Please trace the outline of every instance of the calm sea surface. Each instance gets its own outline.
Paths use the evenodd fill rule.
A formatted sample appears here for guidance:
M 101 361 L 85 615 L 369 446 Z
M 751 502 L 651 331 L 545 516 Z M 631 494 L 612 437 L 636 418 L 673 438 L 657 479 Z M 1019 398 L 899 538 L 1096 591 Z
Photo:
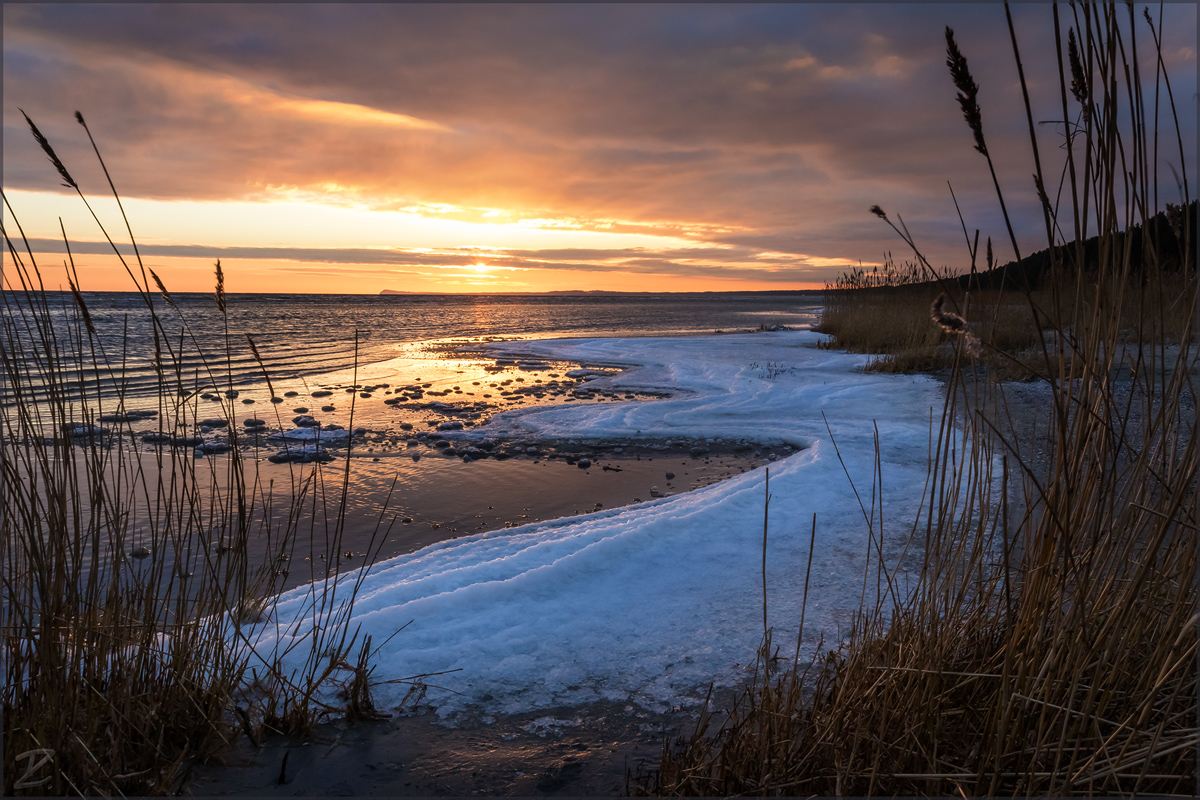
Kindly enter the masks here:
M 154 299 L 161 323 L 158 346 L 166 370 L 190 386 L 233 384 L 260 379 L 263 371 L 253 358 L 246 336 L 252 337 L 270 375 L 282 378 L 347 369 L 358 359 L 360 366 L 392 358 L 409 342 L 451 339 L 670 335 L 809 324 L 814 321 L 821 302 L 820 293 L 701 293 L 575 296 L 571 295 L 228 295 L 226 317 L 218 312 L 212 294 L 174 294 L 177 309 L 170 308 L 157 295 Z M 100 358 L 122 370 L 128 397 L 156 393 L 154 327 L 144 301 L 134 293 L 87 293 L 83 294 L 101 346 Z M 56 314 L 65 320 L 78 317 L 70 294 L 49 294 Z M 6 295 L 5 315 L 21 329 L 21 299 L 12 293 Z M 65 352 L 73 350 L 58 325 Z M 85 377 L 95 370 L 85 365 Z

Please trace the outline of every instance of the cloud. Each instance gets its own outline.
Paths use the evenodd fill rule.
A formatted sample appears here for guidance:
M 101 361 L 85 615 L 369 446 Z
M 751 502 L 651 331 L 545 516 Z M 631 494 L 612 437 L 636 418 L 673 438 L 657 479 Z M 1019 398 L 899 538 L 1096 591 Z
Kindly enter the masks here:
M 945 66 L 943 28 L 953 26 L 981 87 L 985 128 L 1018 235 L 1033 249 L 1044 235 L 1032 186 L 1027 124 L 1000 8 L 989 5 L 658 5 L 188 4 L 134 5 L 11 4 L 4 7 L 4 169 L 8 188 L 47 189 L 57 183 L 14 108 L 29 110 L 85 187 L 106 186 L 70 113 L 83 109 L 123 193 L 158 199 L 267 199 L 286 196 L 380 208 L 410 208 L 450 217 L 569 221 L 583 229 L 683 231 L 698 243 L 734 245 L 831 260 L 876 259 L 903 244 L 866 211 L 876 203 L 903 217 L 935 263 L 965 263 L 962 234 L 946 182 L 952 183 L 969 228 L 1006 240 L 990 177 L 959 114 Z M 1014 6 L 1037 121 L 1061 117 L 1048 7 Z M 1177 98 L 1195 93 L 1195 7 L 1168 6 L 1166 30 Z M 1063 161 L 1054 126 L 1038 126 L 1047 174 L 1056 175 Z M 1195 140 L 1195 120 L 1185 115 L 1187 141 Z
M 138 249 L 143 257 L 221 259 L 224 263 L 293 261 L 303 265 L 304 274 L 364 274 L 364 267 L 388 268 L 389 275 L 396 266 L 440 270 L 472 269 L 480 265 L 507 270 L 542 270 L 579 273 L 620 273 L 713 279 L 811 283 L 823 281 L 831 265 L 844 270 L 852 265 L 841 261 L 779 253 L 763 253 L 747 247 L 706 248 L 680 248 L 657 251 L 647 248 L 619 248 L 615 249 L 567 248 L 536 250 L 457 248 L 437 250 L 342 248 L 224 247 L 185 245 L 141 244 Z M 113 254 L 108 242 L 71 242 L 71 252 L 77 257 Z M 33 252 L 59 255 L 67 253 L 61 240 L 36 238 L 28 241 Z M 134 257 L 132 246 L 118 244 L 118 250 L 128 261 Z M 309 265 L 354 265 L 331 270 Z

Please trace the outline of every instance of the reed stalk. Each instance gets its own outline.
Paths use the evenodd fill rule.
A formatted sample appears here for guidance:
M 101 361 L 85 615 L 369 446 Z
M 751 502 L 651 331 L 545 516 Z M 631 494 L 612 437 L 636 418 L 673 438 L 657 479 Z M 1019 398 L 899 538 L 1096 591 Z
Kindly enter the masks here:
M 1054 10 L 1057 59 L 1065 52 L 1072 69 L 1057 71 L 1065 111 L 1068 95 L 1080 104 L 1062 181 L 1069 208 L 1049 203 L 1038 164 L 1034 199 L 1047 215 L 1049 266 L 1038 284 L 1018 280 L 1003 294 L 972 289 L 965 324 L 983 342 L 983 360 L 1021 357 L 1046 397 L 1037 427 L 1016 415 L 1005 379 L 985 381 L 960 332 L 935 328 L 925 311 L 944 288 L 917 280 L 877 283 L 859 270 L 833 289 L 823 322 L 838 344 L 878 347 L 853 327 L 861 315 L 892 332 L 926 330 L 945 354 L 946 405 L 932 435 L 930 470 L 922 516 L 909 521 L 910 545 L 922 553 L 922 569 L 912 590 L 894 605 L 863 605 L 845 646 L 816 653 L 810 667 L 777 668 L 765 639 L 754 678 L 717 725 L 709 708 L 691 736 L 667 743 L 657 770 L 639 775 L 634 788 L 643 793 L 683 795 L 942 795 L 946 796 L 1193 795 L 1197 789 L 1197 493 L 1195 221 L 1184 181 L 1172 237 L 1153 222 L 1161 210 L 1150 178 L 1158 121 L 1145 116 L 1136 62 L 1139 29 L 1114 6 L 1081 4 L 1065 38 Z M 976 150 L 989 155 L 966 58 L 948 33 L 949 62 Z M 1020 319 L 1021 338 L 1006 343 L 987 317 Z M 1158 38 L 1156 85 L 1168 86 Z M 1015 33 L 1010 25 L 1014 58 L 1022 64 Z
M 233 362 L 227 347 L 213 353 L 195 336 L 160 275 L 143 266 L 132 234 L 138 271 L 113 246 L 144 303 L 143 313 L 154 340 L 155 393 L 142 400 L 128 392 L 128 341 L 110 342 L 97 334 L 67 241 L 69 294 L 51 291 L 6 196 L 7 219 L 2 231 L 10 262 L 4 276 L 0 327 L 0 658 L 4 675 L 4 794 L 166 794 L 183 790 L 192 765 L 219 752 L 242 730 L 257 743 L 267 730 L 302 734 L 331 712 L 371 717 L 369 640 L 361 645 L 347 624 L 365 568 L 347 590 L 338 588 L 348 469 L 333 482 L 342 499 L 327 516 L 321 466 L 293 467 L 291 491 L 279 500 L 241 451 L 232 400 L 223 398 L 219 413 L 230 429 L 230 453 L 199 458 L 187 444 L 198 422 L 200 383 L 187 378 L 182 361 L 188 342 L 200 356 L 209 386 L 233 385 Z M 333 575 L 314 575 L 309 597 L 314 631 L 297 644 L 309 651 L 302 668 L 284 668 L 285 653 L 257 644 L 253 624 L 267 612 L 286 575 L 277 565 L 289 560 L 299 540 L 322 529 L 333 532 L 318 548 L 334 567 Z M 86 204 L 88 199 L 31 119 L 29 126 L 59 174 Z M 126 412 L 136 404 L 151 404 L 158 432 L 142 436 Z M 343 679 L 350 688 L 348 708 L 332 707 L 317 695 Z M 172 342 L 163 309 L 152 302 L 151 279 L 168 311 L 178 316 L 180 336 Z M 228 330 L 223 274 L 218 265 L 217 303 Z

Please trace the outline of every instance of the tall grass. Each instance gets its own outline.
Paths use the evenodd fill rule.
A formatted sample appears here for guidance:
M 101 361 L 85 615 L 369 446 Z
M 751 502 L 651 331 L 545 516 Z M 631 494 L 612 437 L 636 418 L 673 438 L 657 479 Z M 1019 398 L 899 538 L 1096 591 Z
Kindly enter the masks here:
M 328 490 L 320 466 L 295 467 L 279 498 L 240 450 L 257 446 L 251 434 L 238 432 L 232 398 L 223 396 L 219 413 L 228 425 L 230 451 L 201 457 L 193 452 L 200 391 L 208 387 L 233 388 L 229 349 L 222 343 L 197 341 L 161 278 L 143 264 L 126 219 L 136 258 L 129 262 L 112 246 L 140 297 L 153 341 L 157 394 L 135 398 L 128 387 L 127 343 L 98 337 L 77 274 L 66 231 L 68 292 L 52 291 L 6 198 L 7 220 L 2 231 L 10 262 L 4 278 L 0 335 L 0 560 L 5 794 L 163 794 L 181 790 L 192 764 L 213 755 L 242 731 L 257 741 L 265 728 L 301 734 L 332 709 L 321 693 L 336 678 L 352 690 L 351 713 L 370 715 L 368 648 L 347 627 L 357 581 L 348 590 L 314 572 L 310 600 L 316 631 L 298 646 L 309 651 L 300 668 L 285 670 L 281 651 L 259 651 L 252 628 L 282 584 L 285 566 L 305 538 L 335 566 L 341 548 L 348 464 Z M 91 204 L 32 120 L 29 126 L 61 178 L 91 210 Z M 188 347 L 201 354 L 205 375 L 189 376 L 182 363 Z M 221 269 L 218 261 L 216 302 L 229 336 Z M 144 437 L 132 427 L 149 416 L 157 420 L 157 432 Z M 96 216 L 105 240 L 114 241 Z
M 989 344 L 979 318 L 1018 300 L 1035 333 L 1028 366 L 1043 388 L 1044 428 L 1034 437 L 1007 401 L 1005 384 L 983 380 L 969 365 L 967 335 L 946 332 L 950 364 L 944 408 L 935 431 L 923 515 L 908 522 L 923 565 L 913 588 L 861 609 L 845 646 L 820 655 L 806 671 L 771 661 L 768 635 L 754 681 L 721 719 L 706 713 L 693 734 L 667 746 L 657 771 L 640 776 L 639 791 L 666 794 L 915 794 L 964 796 L 1193 795 L 1197 790 L 1197 438 L 1194 334 L 1196 315 L 1195 231 L 1186 214 L 1168 253 L 1150 236 L 1135 260 L 1128 226 L 1146 223 L 1157 212 L 1158 115 L 1145 108 L 1136 59 L 1138 50 L 1159 54 L 1153 96 L 1171 97 L 1154 20 L 1137 20 L 1132 7 L 1079 4 L 1065 35 L 1057 6 L 1052 8 L 1064 119 L 1078 117 L 1078 134 L 1068 141 L 1063 206 L 1051 205 L 1035 149 L 1037 199 L 1044 212 L 1052 262 L 1041 290 L 1010 282 L 990 305 L 958 296 L 958 310 Z M 947 30 L 948 58 L 966 120 L 982 155 L 988 150 L 968 63 Z M 846 302 L 859 313 L 877 310 L 897 297 L 875 290 Z M 924 287 L 905 308 L 926 327 L 933 287 Z M 1160 138 L 1177 140 L 1181 162 L 1185 151 L 1178 127 Z M 1091 225 L 1098 240 L 1092 253 L 1083 245 Z M 1184 173 L 1179 209 L 1191 203 Z M 1022 61 L 1015 33 L 1010 37 L 1018 65 Z

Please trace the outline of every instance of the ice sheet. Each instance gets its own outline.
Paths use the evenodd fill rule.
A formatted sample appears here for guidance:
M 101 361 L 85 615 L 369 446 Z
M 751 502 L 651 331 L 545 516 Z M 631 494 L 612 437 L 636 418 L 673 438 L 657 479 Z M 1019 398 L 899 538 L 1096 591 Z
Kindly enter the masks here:
M 377 655 L 374 681 L 459 669 L 432 679 L 427 698 L 446 716 L 471 707 L 505 713 L 601 699 L 628 700 L 659 708 L 695 703 L 712 680 L 728 686 L 744 678 L 763 633 L 762 548 L 766 469 L 760 468 L 701 490 L 624 508 L 449 541 L 374 565 L 358 596 L 352 622 L 378 644 L 411 620 Z M 595 379 L 591 385 L 673 392 L 674 396 L 656 401 L 536 407 L 500 415 L 474 434 L 572 438 L 641 437 L 651 440 L 679 437 L 754 439 L 766 453 L 783 442 L 805 449 L 770 465 L 767 601 L 769 623 L 783 655 L 794 652 L 814 513 L 817 529 L 801 658 L 810 656 L 821 639 L 835 645 L 862 597 L 869 538 L 867 524 L 833 443 L 870 512 L 878 428 L 885 513 L 885 557 L 894 562 L 917 516 L 927 469 L 931 412 L 940 412 L 943 391 L 933 378 L 862 373 L 865 357 L 818 348 L 819 334 L 798 331 L 703 337 L 524 341 L 492 345 L 496 357 L 571 360 L 586 366 L 627 366 L 625 372 Z M 287 633 L 288 621 L 303 617 L 312 597 L 302 588 L 281 595 L 270 620 L 250 631 L 261 648 L 287 644 L 305 631 L 304 623 Z M 385 707 L 399 702 L 408 685 L 377 685 L 376 701 Z M 872 571 L 868 598 L 877 583 Z

